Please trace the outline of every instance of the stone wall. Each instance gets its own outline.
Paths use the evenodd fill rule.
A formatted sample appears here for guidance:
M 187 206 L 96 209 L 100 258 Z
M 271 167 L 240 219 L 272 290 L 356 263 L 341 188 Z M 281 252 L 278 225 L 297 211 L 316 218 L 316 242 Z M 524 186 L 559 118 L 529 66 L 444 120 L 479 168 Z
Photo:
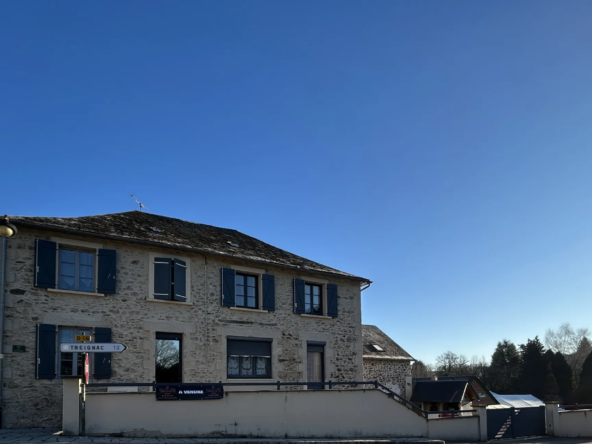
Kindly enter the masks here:
M 155 332 L 182 333 L 183 382 L 211 382 L 226 381 L 226 335 L 272 338 L 272 380 L 306 382 L 306 340 L 325 341 L 325 380 L 352 381 L 362 378 L 362 354 L 360 289 L 358 281 L 323 276 L 327 281 L 338 285 L 339 318 L 297 316 L 293 311 L 293 278 L 316 278 L 297 271 L 223 258 L 107 240 L 86 238 L 19 228 L 18 236 L 8 241 L 6 316 L 4 343 L 4 384 L 3 427 L 56 427 L 61 425 L 62 393 L 62 380 L 35 380 L 35 325 L 41 323 L 84 328 L 107 327 L 112 328 L 112 341 L 124 343 L 128 348 L 124 353 L 112 354 L 112 382 L 152 382 L 155 377 Z M 117 294 L 111 295 L 72 294 L 34 287 L 35 238 L 52 240 L 54 236 L 100 244 L 102 248 L 117 249 Z M 276 276 L 276 312 L 267 312 L 221 307 L 220 268 L 230 266 L 253 267 Z M 186 303 L 149 300 L 150 252 L 188 260 L 191 292 Z M 25 345 L 25 352 L 13 352 L 13 345 Z
M 389 388 L 394 392 L 405 397 L 405 390 L 406 376 L 411 376 L 411 366 L 409 361 L 402 361 L 382 359 L 363 358 L 363 373 L 364 381 L 377 381 Z

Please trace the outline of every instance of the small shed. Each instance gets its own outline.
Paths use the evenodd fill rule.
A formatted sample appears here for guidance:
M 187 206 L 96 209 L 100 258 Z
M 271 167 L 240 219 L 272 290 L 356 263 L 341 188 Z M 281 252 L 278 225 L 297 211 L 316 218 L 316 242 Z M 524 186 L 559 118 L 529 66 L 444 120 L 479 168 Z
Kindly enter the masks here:
M 428 411 L 467 410 L 472 409 L 472 402 L 477 401 L 478 397 L 471 385 L 466 381 L 453 380 L 449 381 L 433 380 L 420 380 L 413 383 L 413 392 L 410 401 L 415 404 Z
M 538 407 L 545 406 L 545 403 L 541 400 L 532 395 L 526 394 L 520 394 L 504 395 L 491 392 L 493 395 L 500 404 L 516 408 L 521 408 Z

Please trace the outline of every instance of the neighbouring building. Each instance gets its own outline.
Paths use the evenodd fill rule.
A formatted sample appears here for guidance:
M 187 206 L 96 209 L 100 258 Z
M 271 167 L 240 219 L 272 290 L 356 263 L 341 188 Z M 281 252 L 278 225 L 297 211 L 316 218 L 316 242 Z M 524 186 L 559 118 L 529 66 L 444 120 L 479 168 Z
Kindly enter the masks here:
M 387 387 L 394 392 L 402 396 L 407 396 L 406 383 L 411 377 L 411 365 L 414 358 L 381 330 L 377 327 L 372 325 L 362 325 L 363 347 L 364 381 L 377 381 Z
M 437 381 L 443 382 L 444 381 L 458 381 L 468 383 L 477 397 L 472 403 L 472 407 L 481 406 L 498 405 L 499 403 L 494 394 L 490 391 L 479 377 L 475 375 L 459 375 L 457 376 L 437 376 Z M 427 381 L 434 380 L 433 378 L 425 377 L 423 378 L 413 378 L 413 383 L 421 381 Z
M 409 400 L 428 412 L 442 412 L 450 410 L 469 410 L 473 408 L 472 402 L 479 400 L 472 386 L 467 381 L 455 380 L 414 380 L 413 385 L 413 392 Z M 440 413 L 441 414 L 434 414 L 435 417 L 448 415 Z
M 60 343 L 82 341 L 124 343 L 126 352 L 91 354 L 91 382 L 201 382 L 282 381 L 289 382 L 358 381 L 363 378 L 363 361 L 370 353 L 363 348 L 361 317 L 361 289 L 371 281 L 317 263 L 272 246 L 240 232 L 137 211 L 73 218 L 41 217 L 10 217 L 10 221 L 18 228 L 18 234 L 7 241 L 2 427 L 51 427 L 60 425 L 62 404 L 62 379 L 82 377 L 83 353 L 60 352 Z

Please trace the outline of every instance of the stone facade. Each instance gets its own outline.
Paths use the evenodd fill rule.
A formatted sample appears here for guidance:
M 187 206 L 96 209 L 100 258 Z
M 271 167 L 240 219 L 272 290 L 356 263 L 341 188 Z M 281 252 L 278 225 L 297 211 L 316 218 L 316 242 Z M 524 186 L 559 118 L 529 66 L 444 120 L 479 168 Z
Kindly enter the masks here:
M 411 376 L 411 366 L 409 361 L 400 361 L 388 359 L 380 359 L 364 358 L 363 363 L 363 371 L 364 381 L 377 381 L 390 389 L 394 392 L 402 396 L 406 395 L 405 389 L 406 377 Z
M 155 332 L 182 333 L 182 382 L 211 382 L 226 381 L 226 336 L 263 337 L 272 339 L 272 380 L 305 382 L 307 360 L 306 341 L 325 341 L 325 380 L 340 381 L 353 381 L 362 379 L 362 350 L 360 288 L 359 281 L 339 277 L 306 275 L 298 271 L 213 256 L 116 241 L 60 234 L 20 227 L 18 236 L 8 240 L 7 261 L 7 281 L 4 346 L 4 384 L 3 427 L 56 427 L 61 425 L 62 397 L 62 379 L 35 380 L 36 358 L 36 323 L 85 328 L 107 327 L 112 329 L 112 341 L 126 344 L 126 352 L 112 355 L 112 378 L 106 382 L 152 382 L 155 378 Z M 93 242 L 101 247 L 117 250 L 117 294 L 103 296 L 44 289 L 34 286 L 35 239 L 52 240 L 56 237 L 72 241 Z M 269 312 L 221 307 L 221 267 L 250 267 L 275 276 L 275 312 Z M 190 278 L 190 290 L 187 303 L 150 300 L 150 253 L 181 258 L 187 261 Z M 338 285 L 339 318 L 305 316 L 293 313 L 293 278 L 313 279 Z M 388 370 L 388 381 L 398 383 L 403 370 Z M 378 379 L 367 375 L 364 367 L 364 379 Z

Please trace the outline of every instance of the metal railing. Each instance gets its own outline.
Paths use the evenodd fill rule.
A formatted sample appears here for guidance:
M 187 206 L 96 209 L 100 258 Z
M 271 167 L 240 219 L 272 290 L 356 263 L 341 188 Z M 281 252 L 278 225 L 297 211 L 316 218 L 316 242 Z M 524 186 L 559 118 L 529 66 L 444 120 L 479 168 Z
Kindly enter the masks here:
M 220 385 L 224 387 L 251 386 L 275 387 L 279 391 L 281 387 L 308 386 L 316 387 L 323 386 L 323 388 L 328 387 L 330 390 L 337 386 L 370 386 L 374 389 L 380 390 L 388 396 L 424 418 L 428 420 L 429 415 L 446 415 L 445 418 L 449 418 L 460 417 L 461 414 L 472 413 L 478 411 L 474 409 L 466 410 L 428 411 L 423 409 L 390 389 L 377 381 L 368 381 L 338 382 L 334 381 L 318 382 L 283 382 L 279 381 L 273 382 L 220 382 L 215 383 L 211 382 L 207 383 L 194 383 L 204 385 L 213 384 Z M 154 391 L 159 387 L 163 387 L 182 383 L 160 383 L 153 382 L 149 383 L 93 383 L 85 384 L 85 387 L 90 388 L 115 387 L 150 387 Z

